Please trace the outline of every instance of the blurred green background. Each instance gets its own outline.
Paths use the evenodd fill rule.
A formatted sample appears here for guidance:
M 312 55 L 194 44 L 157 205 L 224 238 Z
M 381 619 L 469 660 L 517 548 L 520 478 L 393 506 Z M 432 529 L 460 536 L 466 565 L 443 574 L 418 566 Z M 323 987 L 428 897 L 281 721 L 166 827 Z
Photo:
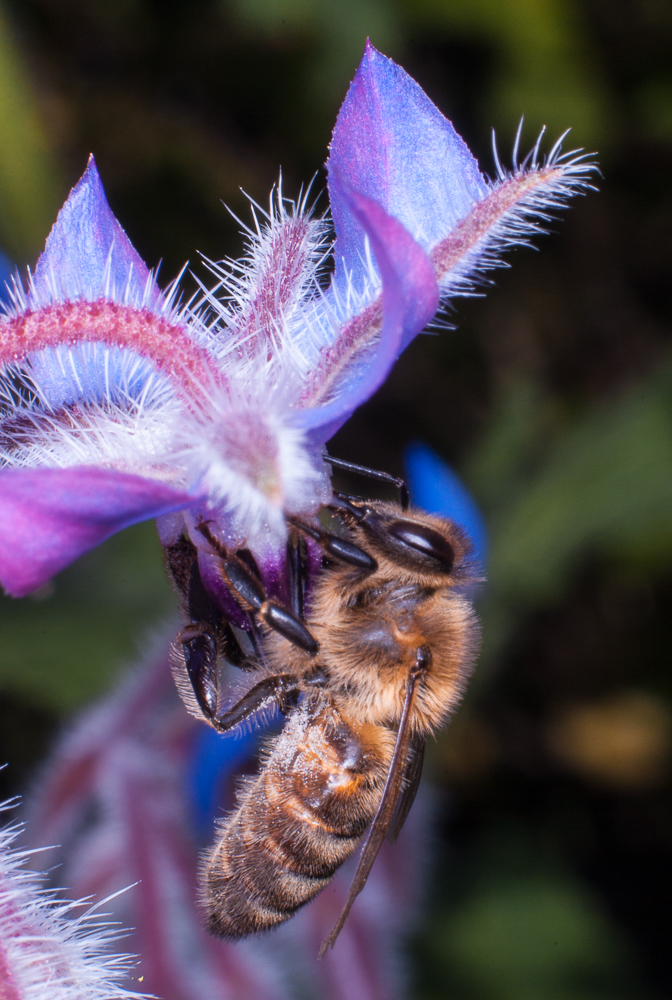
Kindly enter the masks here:
M 511 147 L 519 115 L 525 114 L 524 146 L 545 123 L 552 138 L 572 125 L 572 144 L 600 151 L 600 193 L 578 200 L 550 235 L 535 241 L 542 252 L 516 251 L 485 299 L 458 300 L 452 316 L 458 330 L 417 339 L 383 388 L 332 441 L 333 454 L 401 474 L 405 444 L 424 439 L 459 470 L 486 515 L 490 534 L 489 582 L 481 598 L 485 648 L 466 705 L 429 755 L 438 814 L 426 909 L 409 948 L 416 1000 L 640 1000 L 672 997 L 672 803 L 670 797 L 672 730 L 672 355 L 670 351 L 672 262 L 672 4 L 667 0 L 151 0 L 5 0 L 0 7 L 0 246 L 19 264 L 34 262 L 63 199 L 94 151 L 112 206 L 140 253 L 168 279 L 199 250 L 214 258 L 240 253 L 241 241 L 220 200 L 245 213 L 240 186 L 263 202 L 281 166 L 288 194 L 321 169 L 335 116 L 367 37 L 406 67 L 450 118 L 491 173 L 490 127 L 498 129 L 500 153 Z M 102 692 L 174 611 L 153 528 L 136 526 L 91 554 L 29 600 L 0 599 L 0 758 L 12 764 L 2 775 L 3 791 L 25 790 L 56 731 L 78 707 Z

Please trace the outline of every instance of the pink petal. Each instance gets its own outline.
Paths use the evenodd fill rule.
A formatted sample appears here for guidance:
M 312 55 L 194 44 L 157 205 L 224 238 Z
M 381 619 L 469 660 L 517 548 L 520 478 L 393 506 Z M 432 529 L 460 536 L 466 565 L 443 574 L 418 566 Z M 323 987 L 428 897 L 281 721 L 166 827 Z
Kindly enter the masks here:
M 154 479 L 93 467 L 77 467 L 68 469 L 0 469 L 0 582 L 7 592 L 16 597 L 21 597 L 37 589 L 80 556 L 123 528 L 140 521 L 186 507 L 196 502 L 194 498 Z

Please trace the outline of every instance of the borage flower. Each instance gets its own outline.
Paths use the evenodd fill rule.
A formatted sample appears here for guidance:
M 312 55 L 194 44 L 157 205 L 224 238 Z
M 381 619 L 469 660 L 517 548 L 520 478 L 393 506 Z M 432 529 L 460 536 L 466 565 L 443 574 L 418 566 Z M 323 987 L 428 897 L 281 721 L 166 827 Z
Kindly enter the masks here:
M 326 220 L 313 217 L 304 198 L 294 205 L 275 192 L 269 212 L 251 232 L 244 260 L 210 265 L 218 280 L 196 308 L 179 307 L 175 284 L 163 293 L 110 211 L 93 159 L 62 209 L 25 291 L 15 285 L 13 307 L 0 326 L 2 376 L 0 582 L 17 597 L 37 588 L 74 559 L 126 525 L 157 516 L 164 545 L 187 529 L 198 548 L 205 584 L 216 591 L 215 573 L 208 572 L 208 545 L 195 525 L 204 518 L 225 546 L 249 546 L 269 580 L 283 560 L 286 515 L 313 516 L 332 495 L 323 446 L 353 411 L 381 385 L 398 355 L 434 317 L 441 301 L 470 290 L 479 274 L 497 263 L 497 252 L 525 239 L 569 195 L 585 186 L 589 166 L 581 156 L 561 155 L 559 143 L 540 161 L 537 145 L 521 166 L 487 181 L 464 142 L 413 80 L 369 44 L 337 120 L 328 165 L 331 208 L 336 238 L 332 249 Z M 332 251 L 336 267 L 328 284 L 324 264 Z
M 4 1000 L 104 1000 L 150 1000 L 147 995 L 126 989 L 122 984 L 134 966 L 133 956 L 110 950 L 124 935 L 116 921 L 111 921 L 86 899 L 74 902 L 63 899 L 59 894 L 45 887 L 46 877 L 25 866 L 38 851 L 17 849 L 13 844 L 23 829 L 18 825 L 0 827 L 0 997 Z M 14 803 L 0 803 L 0 817 Z

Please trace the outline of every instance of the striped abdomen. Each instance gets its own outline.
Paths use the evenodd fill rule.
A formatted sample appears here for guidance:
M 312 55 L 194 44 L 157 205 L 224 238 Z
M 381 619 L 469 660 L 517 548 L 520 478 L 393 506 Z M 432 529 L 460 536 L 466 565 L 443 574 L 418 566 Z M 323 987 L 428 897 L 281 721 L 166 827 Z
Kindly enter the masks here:
M 245 785 L 237 807 L 221 824 L 219 838 L 205 860 L 202 884 L 210 932 L 233 938 L 264 930 L 289 918 L 301 906 L 308 902 L 328 883 L 337 868 L 352 854 L 379 803 L 391 754 L 391 733 L 378 727 L 353 728 L 331 703 L 322 698 L 312 699 L 294 712 L 274 744 L 260 774 Z

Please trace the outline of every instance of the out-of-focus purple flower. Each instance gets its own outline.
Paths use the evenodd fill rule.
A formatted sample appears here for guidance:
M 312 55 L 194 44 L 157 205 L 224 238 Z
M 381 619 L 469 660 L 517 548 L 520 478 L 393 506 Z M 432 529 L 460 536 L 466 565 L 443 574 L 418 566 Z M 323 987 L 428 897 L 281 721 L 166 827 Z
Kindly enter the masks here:
M 40 852 L 17 849 L 14 845 L 22 830 L 21 825 L 8 825 L 0 828 L 0 997 L 4 1000 L 104 1000 L 140 1000 L 147 995 L 126 989 L 122 984 L 133 968 L 133 957 L 111 950 L 123 935 L 118 925 L 99 913 L 89 900 L 69 901 L 45 886 L 46 876 L 31 870 L 27 865 Z M 0 814 L 5 813 L 12 803 L 0 804 Z
M 378 388 L 403 349 L 434 316 L 441 300 L 469 290 L 482 269 L 494 266 L 499 250 L 524 241 L 551 209 L 585 185 L 589 167 L 581 157 L 561 156 L 559 144 L 540 162 L 537 146 L 522 164 L 488 182 L 455 130 L 404 71 L 369 45 L 337 120 L 329 160 L 329 188 L 336 239 L 332 248 L 327 220 L 312 215 L 305 196 L 294 204 L 275 191 L 268 213 L 257 212 L 244 259 L 209 265 L 217 280 L 194 308 L 179 307 L 175 284 L 162 293 L 109 209 L 93 159 L 60 213 L 26 290 L 15 284 L 13 305 L 0 325 L 0 507 L 0 582 L 14 596 L 28 593 L 89 548 L 129 523 L 157 516 L 163 543 L 171 543 L 186 527 L 207 562 L 208 546 L 194 525 L 204 516 L 222 543 L 252 548 L 267 578 L 277 576 L 283 557 L 287 514 L 311 516 L 332 495 L 322 447 L 352 412 Z M 327 281 L 327 258 L 334 252 L 334 276 Z
M 41 854 L 41 864 L 58 865 L 58 878 L 79 895 L 107 896 L 128 885 L 132 887 L 113 900 L 115 918 L 134 928 L 127 945 L 139 956 L 135 976 L 143 976 L 142 987 L 166 1000 L 280 1000 L 312 995 L 327 1000 L 390 1000 L 404 994 L 403 963 L 399 960 L 400 939 L 414 913 L 422 869 L 423 809 L 416 806 L 396 845 L 386 844 L 335 950 L 318 963 L 317 949 L 343 907 L 353 869 L 344 867 L 321 895 L 285 925 L 264 936 L 233 943 L 212 938 L 204 931 L 196 900 L 198 851 L 212 838 L 216 812 L 232 805 L 236 777 L 254 767 L 255 743 L 206 731 L 185 713 L 172 684 L 167 649 L 134 676 L 119 691 L 85 714 L 59 745 L 29 806 L 28 830 L 32 843 L 57 843 L 63 846 Z

